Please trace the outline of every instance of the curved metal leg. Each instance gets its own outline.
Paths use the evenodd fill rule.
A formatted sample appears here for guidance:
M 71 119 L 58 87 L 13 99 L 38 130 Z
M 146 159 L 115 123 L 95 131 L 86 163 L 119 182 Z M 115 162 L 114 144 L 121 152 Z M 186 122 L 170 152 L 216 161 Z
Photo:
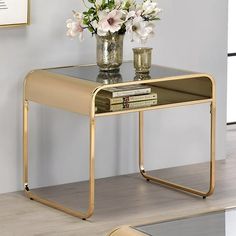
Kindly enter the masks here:
M 24 100 L 23 103 L 23 160 L 24 174 L 23 178 L 24 182 L 24 188 L 26 196 L 31 199 L 35 200 L 46 205 L 62 211 L 71 215 L 78 217 L 82 219 L 86 219 L 93 215 L 94 209 L 94 189 L 95 185 L 94 172 L 94 165 L 95 145 L 95 121 L 94 117 L 90 117 L 90 163 L 89 170 L 90 168 L 89 179 L 89 204 L 88 209 L 86 212 L 82 212 L 78 211 L 68 208 L 64 207 L 64 206 L 53 201 L 48 200 L 37 195 L 30 191 L 28 181 L 28 111 L 29 105 L 28 101 Z
M 209 190 L 206 192 L 204 192 L 191 188 L 168 181 L 152 176 L 147 174 L 144 167 L 143 148 L 143 119 L 144 121 L 143 115 L 143 111 L 139 112 L 139 166 L 140 172 L 145 179 L 171 188 L 186 192 L 200 196 L 204 198 L 211 195 L 214 191 L 215 185 L 215 118 L 216 110 L 215 101 L 213 100 L 211 104 L 211 143 L 210 164 L 210 179 Z

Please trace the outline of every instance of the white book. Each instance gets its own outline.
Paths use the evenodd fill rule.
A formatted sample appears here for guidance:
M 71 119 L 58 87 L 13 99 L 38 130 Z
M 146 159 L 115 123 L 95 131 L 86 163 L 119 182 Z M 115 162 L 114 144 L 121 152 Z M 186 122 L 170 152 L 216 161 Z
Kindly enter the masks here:
M 110 96 L 114 98 L 114 97 L 131 96 L 143 94 L 150 94 L 151 92 L 151 88 L 145 85 L 129 85 L 131 86 L 127 86 L 115 87 L 103 89 L 101 92 L 102 95 L 102 93 L 106 94 L 110 94 Z

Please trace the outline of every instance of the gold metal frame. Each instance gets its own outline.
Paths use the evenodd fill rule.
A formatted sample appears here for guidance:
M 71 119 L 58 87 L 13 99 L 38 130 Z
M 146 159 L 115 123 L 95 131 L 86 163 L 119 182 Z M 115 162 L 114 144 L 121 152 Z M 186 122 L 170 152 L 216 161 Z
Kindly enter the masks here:
M 139 166 L 140 172 L 144 178 L 153 182 L 182 191 L 197 195 L 205 198 L 213 193 L 215 185 L 215 124 L 216 108 L 215 85 L 213 78 L 205 74 L 192 74 L 181 76 L 177 76 L 160 79 L 155 79 L 140 81 L 135 81 L 118 84 L 102 85 L 98 83 L 76 79 L 67 76 L 55 74 L 41 70 L 37 70 L 29 73 L 24 82 L 23 113 L 23 150 L 24 188 L 26 196 L 37 201 L 82 219 L 86 219 L 93 215 L 94 210 L 95 178 L 94 172 L 95 146 L 95 125 L 96 117 L 123 114 L 134 112 L 139 112 Z M 90 162 L 89 169 L 89 200 L 88 208 L 86 212 L 77 211 L 41 197 L 31 191 L 29 187 L 28 172 L 28 121 L 29 103 L 30 101 L 75 112 L 90 116 L 90 154 L 89 158 Z M 143 115 L 144 111 L 184 106 L 198 104 L 202 104 L 205 103 L 211 103 L 211 137 L 210 172 L 210 184 L 208 192 L 204 192 L 167 181 L 151 176 L 145 171 L 143 153 L 143 133 L 144 129 L 143 124 L 144 120 Z M 149 84 L 170 81 L 193 79 L 203 77 L 210 81 L 211 85 L 211 91 L 208 98 L 176 103 L 172 103 L 168 104 L 116 112 L 99 113 L 95 114 L 95 101 L 97 93 L 104 88 L 124 86 L 134 84 Z M 79 107 L 77 103 L 71 101 L 83 101 Z M 61 91 L 65 92 L 63 98 L 61 98 Z M 47 88 L 53 85 L 53 91 Z M 65 96 L 65 94 L 69 94 L 71 96 Z M 78 91 L 82 91 L 82 93 L 78 93 Z
M 145 170 L 144 166 L 143 149 L 143 124 L 144 122 L 143 111 L 139 111 L 139 169 L 141 174 L 147 181 L 151 181 L 162 185 L 182 191 L 201 196 L 205 199 L 207 197 L 213 194 L 215 187 L 215 133 L 216 111 L 216 98 L 215 83 L 213 79 L 209 75 L 208 77 L 212 83 L 212 98 L 210 102 L 211 125 L 210 140 L 210 183 L 208 191 L 206 192 L 201 191 L 178 184 L 159 178 L 153 176 L 148 174 Z
M 94 196 L 95 190 L 94 192 L 95 184 L 94 168 L 95 160 L 94 162 L 95 150 L 95 120 L 94 116 L 95 112 L 94 105 L 91 110 L 90 123 L 89 127 L 90 129 L 90 154 L 89 159 L 90 157 L 89 172 L 89 206 L 86 212 L 82 212 L 71 209 L 57 203 L 38 196 L 31 191 L 30 192 L 29 186 L 28 167 L 29 169 L 28 160 L 28 118 L 29 106 L 29 102 L 26 98 L 25 93 L 26 81 L 25 79 L 24 86 L 23 111 L 23 170 L 23 174 L 24 188 L 26 196 L 32 200 L 35 200 L 41 203 L 69 214 L 80 218 L 84 220 L 88 218 L 93 215 L 94 209 Z
M 26 1 L 28 2 L 27 9 L 27 22 L 23 23 L 19 23 L 9 24 L 0 25 L 0 28 L 5 28 L 14 27 L 18 27 L 30 25 L 30 14 L 31 4 L 30 0 Z
M 211 139 L 210 170 L 210 184 L 208 192 L 204 192 L 191 188 L 168 181 L 149 175 L 145 170 L 144 166 L 143 149 L 143 136 L 144 130 L 143 132 L 144 124 L 143 126 L 144 120 L 144 116 L 143 111 L 139 112 L 139 168 L 140 172 L 144 178 L 148 181 L 151 181 L 162 185 L 182 191 L 201 196 L 205 198 L 209 196 L 214 192 L 215 184 L 215 131 L 215 116 L 216 108 L 215 101 L 211 101 Z

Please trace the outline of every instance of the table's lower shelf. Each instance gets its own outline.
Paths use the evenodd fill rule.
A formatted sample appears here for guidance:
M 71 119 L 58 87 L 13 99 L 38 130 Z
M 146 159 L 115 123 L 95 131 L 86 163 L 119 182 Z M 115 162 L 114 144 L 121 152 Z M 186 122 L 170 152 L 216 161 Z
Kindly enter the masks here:
M 171 89 L 161 88 L 163 87 L 152 86 L 152 92 L 158 93 L 157 94 L 157 104 L 133 109 L 124 109 L 117 111 L 109 111 L 105 112 L 99 111 L 96 112 L 95 116 L 104 116 L 111 115 L 128 113 L 133 112 L 148 110 L 160 109 L 164 108 L 180 106 L 197 104 L 202 103 L 207 103 L 213 101 L 210 97 L 199 95 L 189 93 Z

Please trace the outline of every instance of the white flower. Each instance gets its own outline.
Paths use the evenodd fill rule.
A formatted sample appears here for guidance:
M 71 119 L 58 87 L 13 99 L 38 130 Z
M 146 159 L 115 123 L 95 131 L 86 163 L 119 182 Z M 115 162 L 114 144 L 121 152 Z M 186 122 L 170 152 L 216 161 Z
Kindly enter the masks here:
M 121 10 L 117 10 L 115 9 L 108 13 L 106 11 L 102 11 L 98 13 L 99 19 L 97 31 L 97 34 L 101 36 L 105 36 L 108 32 L 114 33 L 119 31 L 120 30 L 122 25 L 125 22 L 121 19 L 123 18 L 123 13 Z
M 139 16 L 131 20 L 130 20 L 126 23 L 127 31 L 127 32 L 131 34 L 131 41 L 135 41 L 141 43 L 146 43 L 146 42 L 154 33 L 154 24 L 151 23 L 143 20 L 143 18 Z
M 142 15 L 148 18 L 156 18 L 157 16 L 161 11 L 160 7 L 159 9 L 157 3 L 158 2 L 154 2 L 151 0 L 147 0 L 143 2 L 142 7 L 143 12 Z
M 67 36 L 74 37 L 78 35 L 79 35 L 79 38 L 82 42 L 83 38 L 83 33 L 84 29 L 82 24 L 83 20 L 83 18 L 82 14 L 78 12 L 74 12 L 74 19 L 69 19 L 66 21 L 66 25 L 68 29 L 67 34 Z
M 141 15 L 142 12 L 140 10 L 134 11 L 136 10 L 132 10 L 128 12 L 126 16 L 126 21 L 131 20 L 129 19 L 134 19 L 136 17 L 142 16 Z

